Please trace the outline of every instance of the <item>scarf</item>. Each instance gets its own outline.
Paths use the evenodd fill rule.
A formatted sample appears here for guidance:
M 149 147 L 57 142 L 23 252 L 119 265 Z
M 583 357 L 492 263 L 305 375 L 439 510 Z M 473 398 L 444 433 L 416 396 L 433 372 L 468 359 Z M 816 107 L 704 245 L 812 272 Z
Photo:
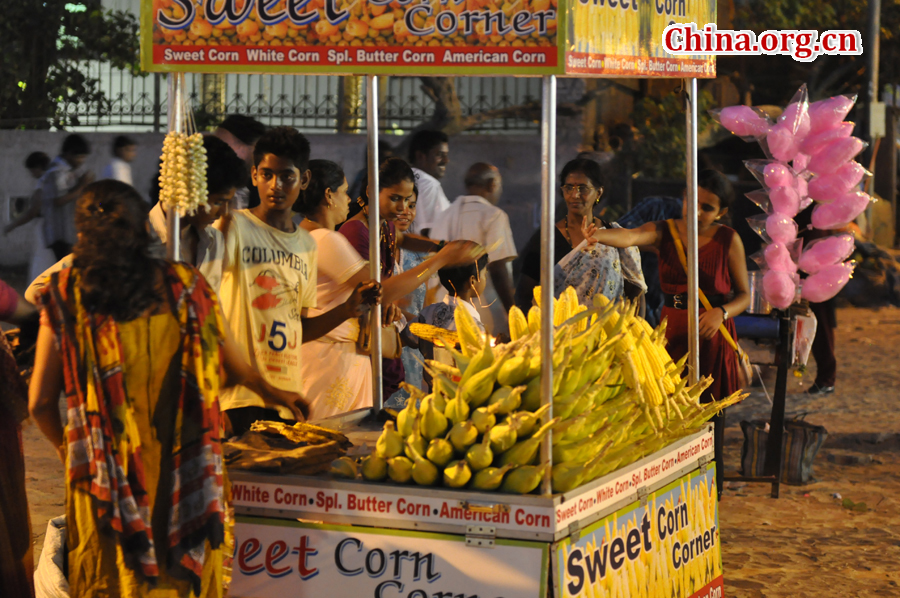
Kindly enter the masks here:
M 140 438 L 125 384 L 126 365 L 116 322 L 109 316 L 88 313 L 82 304 L 78 269 L 67 269 L 54 274 L 41 299 L 55 332 L 63 362 L 68 415 L 66 433 L 69 484 L 91 495 L 100 529 L 120 537 L 127 564 L 154 586 L 159 574 L 141 454 Z M 165 423 L 172 436 L 171 453 L 162 456 L 171 460 L 171 478 L 158 488 L 170 488 L 168 498 L 158 494 L 156 500 L 169 500 L 167 539 L 170 575 L 190 580 L 196 595 L 200 593 L 200 578 L 206 555 L 206 541 L 214 550 L 222 544 L 224 533 L 223 467 L 220 440 L 219 386 L 222 374 L 223 317 L 213 292 L 196 269 L 183 263 L 164 263 L 165 290 L 181 331 L 179 392 L 170 420 Z

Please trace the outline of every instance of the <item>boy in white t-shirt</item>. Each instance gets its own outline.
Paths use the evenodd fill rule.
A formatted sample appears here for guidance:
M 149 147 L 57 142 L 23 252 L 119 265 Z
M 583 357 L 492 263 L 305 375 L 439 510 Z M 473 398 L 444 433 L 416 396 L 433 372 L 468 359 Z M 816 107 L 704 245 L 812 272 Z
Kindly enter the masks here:
M 345 303 L 317 317 L 308 317 L 307 310 L 316 306 L 316 244 L 310 234 L 292 222 L 292 208 L 299 195 L 309 184 L 309 143 L 303 135 L 289 127 L 278 127 L 267 132 L 256 144 L 251 178 L 260 195 L 260 206 L 247 210 L 240 210 L 220 223 L 226 240 L 222 279 L 219 296 L 225 318 L 246 360 L 273 386 L 288 391 L 302 393 L 300 344 L 320 337 L 350 318 L 359 316 L 359 304 L 377 301 L 379 288 L 373 284 L 358 288 Z M 274 410 L 267 407 L 260 396 L 242 386 L 223 391 L 220 402 L 236 435 L 244 433 L 256 419 L 293 421 L 290 409 L 279 406 Z M 300 408 L 307 414 L 308 402 L 302 398 Z
M 479 314 L 472 300 L 483 294 L 486 282 L 488 259 L 488 255 L 483 255 L 474 263 L 462 266 L 442 268 L 437 272 L 441 283 L 448 293 L 441 302 L 426 306 L 415 319 L 410 322 L 401 334 L 403 345 L 419 349 L 426 360 L 441 359 L 436 356 L 436 349 L 433 343 L 419 338 L 411 333 L 409 324 L 422 323 L 452 331 L 456 330 L 454 313 L 458 305 L 462 305 L 469 313 L 483 333 L 485 329 Z M 431 388 L 431 379 L 426 371 L 423 377 L 427 385 Z

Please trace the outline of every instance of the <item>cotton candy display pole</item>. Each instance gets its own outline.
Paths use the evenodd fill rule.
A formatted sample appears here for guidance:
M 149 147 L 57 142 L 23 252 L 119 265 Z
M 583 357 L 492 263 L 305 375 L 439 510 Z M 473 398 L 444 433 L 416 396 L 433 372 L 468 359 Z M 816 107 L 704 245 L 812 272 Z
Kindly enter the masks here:
M 747 141 L 758 141 L 769 159 L 744 162 L 764 188 L 746 195 L 766 213 L 747 220 L 768 244 L 757 260 L 764 272 L 761 291 L 768 302 L 779 309 L 786 309 L 800 296 L 815 302 L 827 301 L 840 291 L 852 275 L 853 264 L 845 261 L 853 251 L 853 235 L 840 234 L 813 242 L 797 257 L 796 244 L 799 231 L 794 218 L 814 201 L 818 204 L 813 210 L 811 227 L 821 230 L 834 230 L 844 228 L 865 210 L 872 199 L 858 187 L 869 173 L 853 159 L 867 146 L 864 141 L 852 136 L 854 124 L 844 121 L 856 101 L 856 96 L 839 96 L 809 103 L 805 84 L 798 91 L 774 123 L 758 109 L 746 106 L 735 106 L 713 111 L 713 116 L 722 126 Z M 800 283 L 797 266 L 810 276 Z

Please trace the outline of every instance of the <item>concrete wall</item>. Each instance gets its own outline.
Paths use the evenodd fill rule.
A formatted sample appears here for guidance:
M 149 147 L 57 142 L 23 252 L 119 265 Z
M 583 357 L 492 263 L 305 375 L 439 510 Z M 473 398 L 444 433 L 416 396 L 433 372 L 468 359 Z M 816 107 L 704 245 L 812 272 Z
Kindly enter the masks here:
M 29 263 L 32 247 L 32 238 L 36 223 L 32 222 L 14 231 L 9 235 L 3 235 L 2 230 L 11 220 L 12 198 L 31 196 L 35 183 L 24 166 L 25 159 L 30 152 L 43 151 L 53 159 L 59 152 L 65 133 L 40 131 L 0 130 L 0 266 L 20 266 Z M 132 166 L 135 187 L 145 196 L 156 170 L 162 146 L 163 134 L 144 133 L 131 135 L 138 144 L 137 158 Z M 111 159 L 111 149 L 114 138 L 120 133 L 86 133 L 82 135 L 90 142 L 92 152 L 85 167 L 98 175 Z
M 452 200 L 463 193 L 463 179 L 465 171 L 473 162 L 485 161 L 497 165 L 504 178 L 504 195 L 500 205 L 509 215 L 517 247 L 522 248 L 539 224 L 540 210 L 540 136 L 533 135 L 460 135 L 451 140 L 451 160 L 446 176 L 442 182 L 447 196 Z M 31 151 L 43 151 L 52 157 L 57 154 L 65 134 L 41 131 L 20 131 L 0 130 L 0 229 L 10 222 L 11 198 L 31 195 L 35 184 L 24 167 L 24 159 Z M 314 157 L 332 160 L 342 165 L 350 180 L 363 165 L 365 149 L 365 135 L 309 135 Z M 136 189 L 145 195 L 157 167 L 163 136 L 149 133 L 132 135 L 139 144 L 138 156 L 132 166 Z M 0 266 L 18 266 L 27 264 L 30 257 L 34 224 L 19 228 L 7 237 L 0 232 Z M 92 154 L 86 166 L 98 174 L 110 159 L 110 149 L 115 133 L 86 133 L 86 137 L 92 146 Z M 561 126 L 557 146 L 557 172 L 566 161 L 575 157 L 581 135 Z

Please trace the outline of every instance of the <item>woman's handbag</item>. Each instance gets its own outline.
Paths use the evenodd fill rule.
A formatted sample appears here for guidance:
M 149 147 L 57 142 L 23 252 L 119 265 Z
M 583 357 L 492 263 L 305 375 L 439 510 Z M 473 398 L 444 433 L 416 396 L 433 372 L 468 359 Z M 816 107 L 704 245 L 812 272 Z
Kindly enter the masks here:
M 739 365 L 738 372 L 738 388 L 748 388 L 753 381 L 753 369 L 748 355 L 731 335 L 723 323 L 720 326 L 719 330 L 728 344 L 730 345 L 737 355 Z M 670 219 L 666 221 L 678 253 L 679 258 L 682 265 L 687 273 L 686 256 L 682 243 L 674 221 Z M 699 298 L 704 307 L 708 311 L 713 309 L 710 303 L 702 290 L 698 288 Z
M 402 353 L 402 346 L 399 331 L 395 325 L 382 326 L 382 357 L 386 359 L 398 359 Z M 372 355 L 372 349 L 371 318 L 372 310 L 367 308 L 359 318 L 359 334 L 357 340 L 357 350 L 360 354 L 368 356 Z

